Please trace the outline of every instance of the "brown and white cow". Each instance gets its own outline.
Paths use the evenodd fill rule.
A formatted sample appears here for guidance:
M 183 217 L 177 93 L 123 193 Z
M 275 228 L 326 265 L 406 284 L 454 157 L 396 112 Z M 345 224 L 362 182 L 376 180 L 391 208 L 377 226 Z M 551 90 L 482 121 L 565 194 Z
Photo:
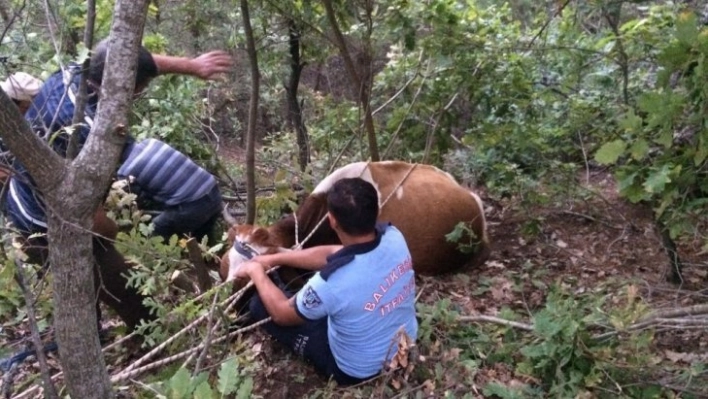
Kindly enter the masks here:
M 411 251 L 414 270 L 419 274 L 433 275 L 453 271 L 467 265 L 474 267 L 483 264 L 489 256 L 490 250 L 482 201 L 478 196 L 458 184 L 451 175 L 433 166 L 395 161 L 380 162 L 358 162 L 347 165 L 335 171 L 321 182 L 298 208 L 294 215 L 289 215 L 269 227 L 261 227 L 249 225 L 234 225 L 229 229 L 228 238 L 230 249 L 222 258 L 221 275 L 223 279 L 232 280 L 239 265 L 256 253 L 263 254 L 286 250 L 296 245 L 296 223 L 298 241 L 304 240 L 317 227 L 316 232 L 303 244 L 304 248 L 320 245 L 338 244 L 339 240 L 325 218 L 327 212 L 326 194 L 335 182 L 343 178 L 360 177 L 372 183 L 378 192 L 380 207 L 379 221 L 389 221 L 402 232 Z M 465 253 L 459 251 L 457 245 L 447 241 L 445 235 L 451 232 L 459 222 L 467 222 L 478 241 L 476 253 Z

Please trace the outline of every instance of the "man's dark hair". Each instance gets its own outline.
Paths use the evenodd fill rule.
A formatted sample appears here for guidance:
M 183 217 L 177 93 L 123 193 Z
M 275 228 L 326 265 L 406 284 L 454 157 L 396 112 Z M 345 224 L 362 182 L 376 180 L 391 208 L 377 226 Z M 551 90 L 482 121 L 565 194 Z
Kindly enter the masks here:
M 136 87 L 146 86 L 151 79 L 155 78 L 158 74 L 158 70 L 151 53 L 141 45 L 138 54 L 138 58 L 136 78 Z M 104 39 L 96 45 L 93 51 L 91 59 L 88 77 L 90 81 L 100 86 L 102 83 L 104 69 L 108 47 L 108 39 Z
M 360 178 L 348 178 L 337 181 L 327 193 L 327 204 L 328 210 L 337 221 L 344 232 L 351 235 L 358 236 L 364 235 L 374 231 L 379 210 L 378 193 L 372 184 Z

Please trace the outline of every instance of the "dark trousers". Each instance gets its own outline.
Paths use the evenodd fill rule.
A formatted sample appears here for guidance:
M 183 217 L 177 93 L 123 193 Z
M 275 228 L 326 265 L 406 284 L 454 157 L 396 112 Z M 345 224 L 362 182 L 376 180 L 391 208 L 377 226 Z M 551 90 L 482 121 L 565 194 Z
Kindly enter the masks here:
M 271 321 L 262 326 L 268 334 L 313 365 L 317 373 L 327 378 L 333 378 L 339 385 L 350 385 L 359 383 L 373 377 L 361 378 L 352 377 L 343 372 L 338 366 L 330 348 L 328 338 L 328 331 L 327 317 L 312 321 L 306 320 L 303 324 L 295 326 L 279 326 Z M 255 294 L 249 304 L 249 309 L 254 322 L 262 320 L 269 316 L 259 296 Z M 273 280 L 289 298 L 295 294 L 284 289 L 277 276 Z
M 208 194 L 197 200 L 183 204 L 172 206 L 167 206 L 153 221 L 155 229 L 153 235 L 164 237 L 166 243 L 173 234 L 174 235 L 182 236 L 187 235 L 194 237 L 200 240 L 205 236 L 210 236 L 213 232 L 214 227 L 222 208 L 222 198 L 218 186 L 215 186 Z
M 126 276 L 130 268 L 129 264 L 122 255 L 118 252 L 110 241 L 101 238 L 93 237 L 93 253 L 95 258 L 94 273 L 94 283 L 98 299 L 114 310 L 127 326 L 128 331 L 132 331 L 142 320 L 148 321 L 154 318 L 150 313 L 148 308 L 142 303 L 145 297 L 135 289 L 126 287 L 127 283 Z M 30 262 L 41 265 L 46 268 L 48 264 L 48 244 L 45 236 L 26 238 L 23 247 L 28 256 Z M 100 309 L 97 302 L 97 316 L 99 320 L 101 316 Z

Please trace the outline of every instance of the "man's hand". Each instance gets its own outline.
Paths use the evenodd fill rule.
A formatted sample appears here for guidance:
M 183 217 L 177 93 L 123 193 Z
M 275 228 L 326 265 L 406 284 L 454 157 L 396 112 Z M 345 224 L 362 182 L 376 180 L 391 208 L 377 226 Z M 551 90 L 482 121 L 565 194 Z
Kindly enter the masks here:
M 177 74 L 194 76 L 203 79 L 216 79 L 219 74 L 229 72 L 233 65 L 233 59 L 226 51 L 210 51 L 194 58 L 155 54 L 152 55 L 158 69 L 159 74 Z
M 193 75 L 202 79 L 216 79 L 216 75 L 230 71 L 233 65 L 233 59 L 229 54 L 223 51 L 212 51 L 191 59 L 190 63 Z
M 241 264 L 236 273 L 236 279 L 252 279 L 255 272 L 256 273 L 265 273 L 265 268 L 261 263 L 254 261 L 248 261 L 248 262 Z
M 266 310 L 276 324 L 285 326 L 302 324 L 304 321 L 297 313 L 295 307 L 294 299 L 288 299 L 283 291 L 272 282 L 270 278 L 266 275 L 264 266 L 260 263 L 251 261 L 242 264 L 236 274 L 236 279 L 250 278 L 254 284 Z

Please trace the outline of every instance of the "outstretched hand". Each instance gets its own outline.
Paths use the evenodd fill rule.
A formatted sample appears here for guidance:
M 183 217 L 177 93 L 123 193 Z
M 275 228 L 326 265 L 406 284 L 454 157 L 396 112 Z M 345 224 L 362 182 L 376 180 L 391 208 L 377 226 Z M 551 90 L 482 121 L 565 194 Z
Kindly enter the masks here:
M 197 77 L 204 79 L 215 79 L 218 74 L 229 72 L 233 65 L 233 60 L 230 54 L 224 51 L 218 50 L 205 53 L 191 60 L 193 73 Z

